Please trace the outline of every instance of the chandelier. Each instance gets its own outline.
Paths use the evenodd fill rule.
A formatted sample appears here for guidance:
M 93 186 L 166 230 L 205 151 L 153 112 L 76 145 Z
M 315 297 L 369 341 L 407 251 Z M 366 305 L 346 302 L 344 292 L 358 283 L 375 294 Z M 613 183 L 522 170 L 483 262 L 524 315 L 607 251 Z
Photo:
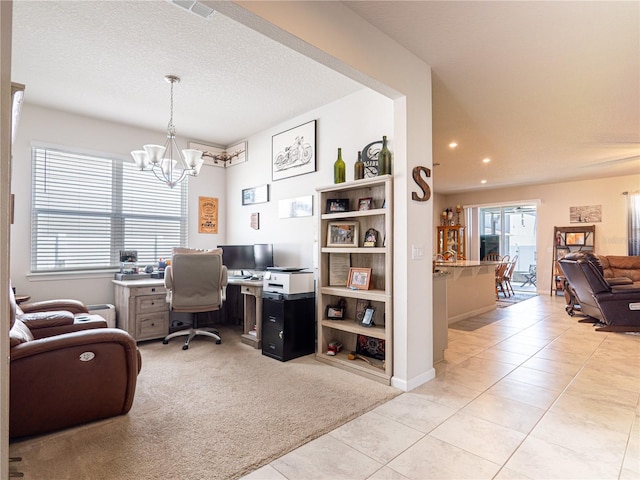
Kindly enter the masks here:
M 175 127 L 173 123 L 173 85 L 180 82 L 180 78 L 169 74 L 164 79 L 171 85 L 170 102 L 170 117 L 167 129 L 167 140 L 164 146 L 148 144 L 143 146 L 143 150 L 133 150 L 131 154 L 136 164 L 141 171 L 152 171 L 158 179 L 172 188 L 188 176 L 197 176 L 203 163 L 202 151 L 194 149 L 185 149 L 180 152 L 177 146 L 175 138 Z

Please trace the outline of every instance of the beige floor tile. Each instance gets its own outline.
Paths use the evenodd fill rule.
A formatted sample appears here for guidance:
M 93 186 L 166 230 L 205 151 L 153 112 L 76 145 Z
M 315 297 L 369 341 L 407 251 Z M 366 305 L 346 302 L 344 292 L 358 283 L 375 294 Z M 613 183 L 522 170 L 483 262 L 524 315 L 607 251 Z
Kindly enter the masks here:
M 618 374 L 614 372 L 607 372 L 606 374 L 599 370 L 585 367 L 576 376 L 576 380 L 585 380 L 609 389 L 619 389 L 624 390 L 638 394 L 640 393 L 640 382 L 636 377 Z
M 614 430 L 624 434 L 628 433 L 635 418 L 635 410 L 633 407 L 599 401 L 592 398 L 574 394 L 573 392 L 564 392 L 553 405 L 549 411 L 556 414 L 570 416 L 587 421 L 593 422 L 605 428 Z
M 556 391 L 512 380 L 508 378 L 504 378 L 499 382 L 488 390 L 487 393 L 508 398 L 543 409 L 549 408 L 558 396 L 558 392 Z
M 533 478 L 524 474 L 515 471 L 507 468 L 502 468 L 498 474 L 492 480 L 533 480 Z
M 500 465 L 496 464 L 442 441 L 430 436 L 427 436 L 391 462 L 387 466 L 400 473 L 406 477 L 413 480 L 437 479 L 468 480 L 490 479 L 498 472 Z
M 487 359 L 518 366 L 527 361 L 530 357 L 529 355 L 510 352 L 504 350 L 500 350 L 491 348 L 477 354 L 476 357 Z
M 630 435 L 623 463 L 623 467 L 626 471 L 635 473 L 635 479 L 640 478 L 640 417 L 636 415 Z
M 493 360 L 486 359 L 476 356 L 474 356 L 460 363 L 459 367 L 484 373 L 490 372 L 494 374 L 504 376 L 506 375 L 516 368 L 514 365 Z
M 325 435 L 304 445 L 272 462 L 272 466 L 289 480 L 325 479 L 330 480 L 351 480 L 366 479 L 382 467 L 380 463 L 361 453 L 347 445 L 329 436 Z
M 533 479 L 547 480 L 590 479 L 599 480 L 616 479 L 620 468 L 619 464 L 603 462 L 597 454 L 597 450 L 593 451 L 586 450 L 579 452 L 529 436 L 504 466 L 509 469 L 525 475 Z
M 510 338 L 496 345 L 494 348 L 511 352 L 528 355 L 533 355 L 539 351 L 541 347 L 520 342 L 515 341 Z
M 279 472 L 271 465 L 267 465 L 246 475 L 240 480 L 287 480 L 287 478 Z
M 526 436 L 522 433 L 483 419 L 462 413 L 458 413 L 444 422 L 429 434 L 436 438 L 495 463 L 502 465 L 516 449 Z
M 409 480 L 408 478 L 396 471 L 386 466 L 384 466 L 368 478 L 367 480 Z
M 422 385 L 411 391 L 412 394 L 423 396 L 427 400 L 441 404 L 456 410 L 463 407 L 483 392 L 476 390 L 437 378 Z
M 440 424 L 456 412 L 456 409 L 434 402 L 432 402 L 419 395 L 410 392 L 399 396 L 384 404 L 374 409 L 373 412 L 399 422 L 423 433 L 427 433 Z
M 555 348 L 551 348 L 548 346 L 543 348 L 535 354 L 535 358 L 542 358 L 557 361 L 584 364 L 589 359 L 592 354 L 591 352 L 569 352 Z
M 525 333 L 519 333 L 514 335 L 509 338 L 510 341 L 522 343 L 536 347 L 542 348 L 549 344 L 551 340 L 549 340 Z
M 375 412 L 369 412 L 328 433 L 333 437 L 352 447 L 379 462 L 385 464 L 423 437 L 425 434 Z
M 572 450 L 579 453 L 586 452 L 597 452 L 597 458 L 603 462 L 621 465 L 623 460 L 628 439 L 628 433 L 623 433 L 603 427 L 595 422 L 588 420 L 551 412 L 547 412 L 531 432 L 531 436 Z
M 604 404 L 608 403 L 614 405 L 633 408 L 638 404 L 639 394 L 622 389 L 611 388 L 606 385 L 606 377 L 597 382 L 585 377 L 576 377 L 569 385 L 564 393 L 594 400 Z
M 524 367 L 545 372 L 563 374 L 574 376 L 580 371 L 584 364 L 582 363 L 574 363 L 566 361 L 561 361 L 551 360 L 535 356 L 534 356 L 521 365 Z
M 573 379 L 572 375 L 553 373 L 546 372 L 520 366 L 510 373 L 506 378 L 517 381 L 549 389 L 549 390 L 560 391 L 564 389 L 569 383 Z
M 456 365 L 456 366 L 444 372 L 439 378 L 446 381 L 450 382 L 476 390 L 484 391 L 505 376 L 504 374 L 491 372 L 481 372 Z
M 461 410 L 461 413 L 477 417 L 517 431 L 525 434 L 529 433 L 538 421 L 544 414 L 546 410 L 514 400 L 493 395 L 488 393 L 484 393 L 474 400 Z

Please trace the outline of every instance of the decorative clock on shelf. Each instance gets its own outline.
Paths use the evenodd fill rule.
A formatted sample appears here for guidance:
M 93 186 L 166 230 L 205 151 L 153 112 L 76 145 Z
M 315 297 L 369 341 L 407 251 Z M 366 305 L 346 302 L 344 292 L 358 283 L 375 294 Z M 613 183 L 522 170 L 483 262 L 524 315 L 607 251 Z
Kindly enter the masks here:
M 382 146 L 382 141 L 374 141 L 365 146 L 362 151 L 362 160 L 364 164 L 364 174 L 365 178 L 377 177 L 378 173 L 378 155 Z

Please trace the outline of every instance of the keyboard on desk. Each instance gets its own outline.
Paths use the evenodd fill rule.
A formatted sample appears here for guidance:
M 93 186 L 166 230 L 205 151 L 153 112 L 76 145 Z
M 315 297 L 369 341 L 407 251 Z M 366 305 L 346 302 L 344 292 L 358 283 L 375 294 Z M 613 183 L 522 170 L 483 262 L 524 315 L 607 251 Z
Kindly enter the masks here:
M 245 279 L 249 279 L 253 277 L 250 275 L 231 275 L 227 278 L 232 279 L 238 279 L 236 280 Z

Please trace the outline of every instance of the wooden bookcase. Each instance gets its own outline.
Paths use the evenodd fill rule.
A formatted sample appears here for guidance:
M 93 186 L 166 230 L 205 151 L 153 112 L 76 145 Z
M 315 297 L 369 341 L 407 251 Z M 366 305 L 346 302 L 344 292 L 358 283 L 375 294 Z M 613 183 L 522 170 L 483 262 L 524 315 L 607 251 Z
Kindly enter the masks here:
M 595 251 L 595 225 L 579 225 L 581 226 L 563 227 L 554 227 L 553 251 L 552 264 L 552 273 L 550 295 L 557 294 L 564 294 L 564 276 L 558 262 L 563 256 L 571 252 L 578 251 Z
M 393 232 L 393 210 L 392 175 L 385 175 L 318 188 L 319 253 L 318 297 L 317 302 L 318 336 L 316 355 L 318 360 L 389 385 L 393 374 L 393 344 L 392 340 L 393 322 L 392 290 L 393 282 L 392 236 Z M 358 228 L 357 242 L 351 245 L 336 246 L 335 241 L 328 246 L 330 224 L 341 223 L 357 224 Z M 345 276 L 348 267 L 371 269 L 370 287 L 366 290 L 357 290 L 346 287 Z M 359 339 L 369 341 L 380 347 L 384 342 L 384 360 L 373 358 L 349 360 L 348 355 L 355 350 Z M 373 328 L 364 326 L 356 318 L 356 307 L 365 303 L 375 309 Z M 328 318 L 327 307 L 339 305 L 342 300 L 344 306 L 342 319 Z M 376 246 L 364 246 L 365 236 L 369 228 L 378 231 Z M 333 340 L 342 343 L 342 350 L 335 356 L 327 355 L 328 346 Z M 361 198 L 371 208 L 359 211 Z M 341 259 L 339 264 L 331 259 L 332 254 Z M 340 211 L 330 207 L 339 204 Z

